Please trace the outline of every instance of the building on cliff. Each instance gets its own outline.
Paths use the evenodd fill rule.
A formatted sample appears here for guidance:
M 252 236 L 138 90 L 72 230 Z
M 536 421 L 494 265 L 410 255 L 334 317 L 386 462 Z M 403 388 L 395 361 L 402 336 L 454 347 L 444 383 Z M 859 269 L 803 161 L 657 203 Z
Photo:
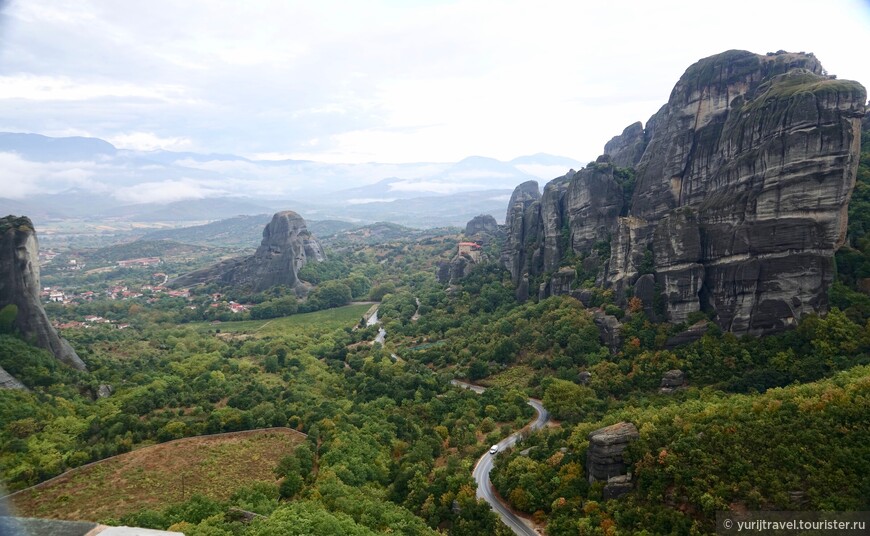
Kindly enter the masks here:
M 469 257 L 472 261 L 476 263 L 480 262 L 481 249 L 480 245 L 474 242 L 459 242 L 458 247 L 457 255 L 465 255 Z
M 568 258 L 600 286 L 611 288 L 620 301 L 634 295 L 645 302 L 662 301 L 664 318 L 675 323 L 686 321 L 693 312 L 708 312 L 723 329 L 740 334 L 762 334 L 786 329 L 805 315 L 828 310 L 827 293 L 834 276 L 833 254 L 844 243 L 848 204 L 855 181 L 859 157 L 861 120 L 865 113 L 866 91 L 859 83 L 829 77 L 813 54 L 795 53 L 755 54 L 744 51 L 730 51 L 703 59 L 689 67 L 673 89 L 668 102 L 642 126 L 635 122 L 605 146 L 605 154 L 588 167 L 548 182 L 541 195 L 533 180 L 517 187 L 508 206 L 506 222 L 507 238 L 501 259 L 517 288 L 518 299 L 528 298 L 531 286 L 543 296 L 571 287 L 570 283 L 552 281 Z

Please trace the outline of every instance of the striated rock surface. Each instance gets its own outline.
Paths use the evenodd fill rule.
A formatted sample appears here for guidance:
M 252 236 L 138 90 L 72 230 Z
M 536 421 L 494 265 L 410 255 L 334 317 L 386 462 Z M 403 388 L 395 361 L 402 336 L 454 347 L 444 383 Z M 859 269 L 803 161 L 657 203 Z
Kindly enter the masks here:
M 606 485 L 602 489 L 602 500 L 605 501 L 618 498 L 630 492 L 633 488 L 632 480 L 630 475 L 622 475 L 609 478 Z
M 860 124 L 867 93 L 860 84 L 826 77 L 818 60 L 812 55 L 787 53 L 763 56 L 741 51 L 731 51 L 702 60 L 689 68 L 675 87 L 668 104 L 655 115 L 656 129 L 637 168 L 637 181 L 630 212 L 635 222 L 620 221 L 620 229 L 638 227 L 624 246 L 629 258 L 648 248 L 653 251 L 656 279 L 663 289 L 668 320 L 682 323 L 693 310 L 714 311 L 718 325 L 735 333 L 760 334 L 785 329 L 806 314 L 827 310 L 827 292 L 833 277 L 833 253 L 843 243 L 847 206 L 857 170 Z M 611 263 L 608 281 L 615 286 L 626 286 L 636 278 L 636 267 Z
M 216 282 L 247 287 L 255 291 L 262 291 L 274 286 L 286 286 L 294 289 L 299 293 L 304 292 L 304 284 L 298 277 L 298 273 L 307 263 L 323 261 L 325 257 L 321 246 L 315 237 L 308 231 L 304 219 L 293 211 L 283 211 L 275 214 L 269 224 L 265 227 L 261 244 L 253 256 L 248 257 L 232 259 L 208 268 L 190 273 L 178 278 L 170 284 L 175 287 L 189 286 L 209 282 Z
M 501 258 L 502 264 L 510 271 L 513 285 L 520 285 L 523 275 L 529 273 L 529 253 L 526 248 L 526 243 L 537 240 L 538 219 L 541 196 L 537 181 L 527 181 L 516 187 L 510 199 L 506 215 L 505 228 L 507 233 L 505 246 Z M 527 290 L 524 295 L 528 296 Z
M 856 176 L 859 155 L 861 119 L 865 114 L 866 91 L 860 84 L 829 77 L 813 54 L 782 53 L 759 55 L 744 51 L 730 51 L 701 60 L 689 68 L 674 87 L 668 102 L 647 123 L 645 130 L 636 122 L 607 144 L 604 158 L 578 172 L 558 178 L 546 186 L 536 212 L 509 206 L 510 249 L 503 258 L 515 281 L 553 273 L 570 252 L 585 263 L 599 255 L 597 283 L 613 289 L 618 299 L 625 300 L 644 274 L 641 289 L 646 298 L 662 299 L 664 318 L 678 324 L 697 311 L 712 313 L 718 326 L 738 334 L 760 334 L 779 331 L 795 324 L 805 314 L 827 311 L 827 292 L 833 278 L 833 255 L 845 239 L 847 207 Z M 569 252 L 556 237 L 556 225 L 570 229 Z M 633 165 L 634 175 L 617 168 Z
M 33 341 L 36 345 L 52 352 L 57 359 L 70 366 L 82 370 L 87 368 L 68 342 L 59 336 L 47 317 L 40 299 L 41 290 L 38 257 L 38 241 L 34 227 L 30 219 L 26 217 L 8 216 L 0 219 L 0 280 L 0 309 L 11 304 L 17 308 L 17 315 L 12 325 L 25 339 Z
M 593 431 L 588 435 L 589 445 L 587 450 L 586 467 L 587 478 L 590 483 L 597 481 L 603 481 L 607 482 L 610 478 L 627 474 L 627 469 L 623 457 L 623 452 L 630 442 L 639 438 L 639 433 L 634 424 L 627 422 L 621 422 L 616 424 Z
M 566 209 L 571 238 L 570 243 L 575 252 L 590 253 L 596 244 L 610 240 L 617 227 L 616 223 L 623 207 L 623 192 L 621 186 L 614 177 L 614 170 L 609 156 L 603 155 L 597 159 L 596 163 L 576 173 L 572 179 L 566 199 Z

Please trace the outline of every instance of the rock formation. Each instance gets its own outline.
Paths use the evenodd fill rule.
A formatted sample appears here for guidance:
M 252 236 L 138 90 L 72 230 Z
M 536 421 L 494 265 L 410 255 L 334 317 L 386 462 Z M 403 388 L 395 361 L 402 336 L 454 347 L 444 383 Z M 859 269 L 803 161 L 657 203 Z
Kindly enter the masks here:
M 0 366 L 0 389 L 27 389 L 21 382 L 11 375 L 4 369 Z
M 627 469 L 623 457 L 623 452 L 630 442 L 639 438 L 639 433 L 634 424 L 627 422 L 621 422 L 616 424 L 593 431 L 588 435 L 589 445 L 586 458 L 586 472 L 589 483 L 597 481 L 606 481 L 615 476 L 626 475 Z
M 467 223 L 464 234 L 468 237 L 472 237 L 476 235 L 497 235 L 500 231 L 499 227 L 494 217 L 488 214 L 482 214 L 474 217 Z
M 614 165 L 623 168 L 636 166 L 640 160 L 649 141 L 647 134 L 643 127 L 642 123 L 638 121 L 627 127 L 623 130 L 622 134 L 611 139 L 604 147 L 604 153 L 610 157 Z
M 269 224 L 265 227 L 261 244 L 253 256 L 228 260 L 208 268 L 184 275 L 171 282 L 171 286 L 180 287 L 210 282 L 246 287 L 254 291 L 262 291 L 274 286 L 286 286 L 294 289 L 299 293 L 304 293 L 305 285 L 298 277 L 298 273 L 308 262 L 319 262 L 324 260 L 323 248 L 307 229 L 304 219 L 293 211 L 283 211 L 275 214 Z
M 15 330 L 27 340 L 52 352 L 57 359 L 76 369 L 85 370 L 86 366 L 68 342 L 59 336 L 47 317 L 40 299 L 41 289 L 38 256 L 38 241 L 34 227 L 30 219 L 26 217 L 8 216 L 0 219 L 0 289 L 0 309 L 12 304 L 18 311 L 12 325 Z
M 529 274 L 529 261 L 525 245 L 537 241 L 537 228 L 541 194 L 537 181 L 527 181 L 516 187 L 509 201 L 505 223 L 507 235 L 504 249 L 502 253 L 502 262 L 510 272 L 512 280 L 515 285 L 520 285 L 524 274 Z
M 833 279 L 833 254 L 845 239 L 847 207 L 856 176 L 859 153 L 861 120 L 865 112 L 866 91 L 860 84 L 828 77 L 813 54 L 776 53 L 763 56 L 743 51 L 729 51 L 692 64 L 673 89 L 669 101 L 642 128 L 635 122 L 606 145 L 605 155 L 587 168 L 550 181 L 539 200 L 527 185 L 518 186 L 507 210 L 507 242 L 502 260 L 517 285 L 526 276 L 537 286 L 547 282 L 562 264 L 580 265 L 600 285 L 614 289 L 618 301 L 640 293 L 648 315 L 659 311 L 668 322 L 681 323 L 696 311 L 710 312 L 720 328 L 740 334 L 762 334 L 786 329 L 806 314 L 827 311 L 827 291 Z M 651 301 L 662 305 L 652 311 Z
M 667 371 L 663 376 L 660 385 L 660 393 L 671 393 L 678 389 L 683 388 L 686 383 L 685 373 L 681 370 L 677 369 Z

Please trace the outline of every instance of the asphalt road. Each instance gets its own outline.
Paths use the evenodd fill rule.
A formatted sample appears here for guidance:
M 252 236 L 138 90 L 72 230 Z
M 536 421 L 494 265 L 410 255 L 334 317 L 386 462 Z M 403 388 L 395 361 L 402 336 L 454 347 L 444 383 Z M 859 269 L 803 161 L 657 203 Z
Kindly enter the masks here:
M 473 477 L 477 485 L 477 497 L 484 499 L 501 518 L 504 523 L 513 530 L 515 534 L 522 536 L 539 536 L 539 533 L 528 526 L 503 503 L 499 500 L 491 483 L 489 476 L 493 466 L 493 456 L 487 451 L 478 461 L 473 471 Z M 529 399 L 528 403 L 538 412 L 535 420 L 530 423 L 530 430 L 538 430 L 545 426 L 551 417 L 539 400 Z M 498 443 L 500 452 L 514 445 L 520 437 L 521 432 L 516 432 Z M 484 391 L 482 387 L 454 380 L 452 384 L 480 393 Z

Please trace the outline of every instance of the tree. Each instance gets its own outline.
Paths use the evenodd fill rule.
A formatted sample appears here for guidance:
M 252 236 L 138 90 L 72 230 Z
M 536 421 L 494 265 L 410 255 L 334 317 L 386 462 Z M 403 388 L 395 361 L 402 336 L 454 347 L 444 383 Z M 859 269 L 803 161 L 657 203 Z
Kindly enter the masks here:
M 0 309 L 0 334 L 10 334 L 14 332 L 14 323 L 17 317 L 18 311 L 17 305 L 10 303 Z

